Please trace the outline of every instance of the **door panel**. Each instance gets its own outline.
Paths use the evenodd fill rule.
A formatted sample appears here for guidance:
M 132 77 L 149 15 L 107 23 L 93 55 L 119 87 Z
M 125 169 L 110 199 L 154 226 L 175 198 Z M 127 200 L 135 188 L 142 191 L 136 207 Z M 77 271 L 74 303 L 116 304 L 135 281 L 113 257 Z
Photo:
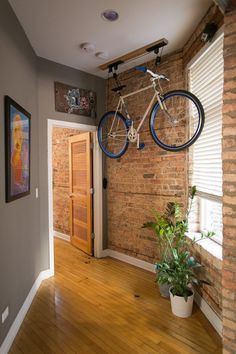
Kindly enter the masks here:
M 74 246 L 91 255 L 92 253 L 92 196 L 90 192 L 92 187 L 92 168 L 91 139 L 90 133 L 85 133 L 71 137 L 69 140 L 69 151 L 70 195 L 70 230 L 71 242 Z

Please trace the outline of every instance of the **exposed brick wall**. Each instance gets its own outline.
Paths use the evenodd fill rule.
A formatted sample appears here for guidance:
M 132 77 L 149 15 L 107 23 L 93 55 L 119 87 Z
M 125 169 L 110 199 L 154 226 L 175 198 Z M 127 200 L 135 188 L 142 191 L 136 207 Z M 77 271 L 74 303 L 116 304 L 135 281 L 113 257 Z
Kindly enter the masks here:
M 199 293 L 203 298 L 219 316 L 221 319 L 222 315 L 222 280 L 221 276 L 222 268 L 222 260 L 216 257 L 203 248 L 200 244 L 195 244 L 192 248 L 192 252 L 196 258 L 201 263 L 203 267 L 199 270 L 199 277 L 203 279 L 208 280 L 211 284 L 211 286 L 207 285 L 203 285 L 203 286 L 197 289 Z
M 140 141 L 145 142 L 145 149 L 141 151 L 136 150 L 135 145 L 131 145 L 125 155 L 119 160 L 106 159 L 108 183 L 107 197 L 108 217 L 108 247 L 121 252 L 152 263 L 158 258 L 155 235 L 149 230 L 140 229 L 144 221 L 151 220 L 151 209 L 155 208 L 160 211 L 164 211 L 167 201 L 178 201 L 185 207 L 188 185 L 188 151 L 173 153 L 162 150 L 154 143 L 150 134 L 147 120 L 141 134 Z M 164 91 L 187 87 L 185 69 L 187 64 L 201 48 L 203 44 L 200 40 L 200 35 L 207 22 L 214 20 L 220 26 L 223 22 L 223 16 L 216 7 L 212 6 L 198 26 L 195 32 L 190 38 L 185 47 L 181 50 L 163 57 L 162 63 L 157 70 L 170 78 L 170 83 L 163 84 Z M 200 246 L 196 246 L 193 251 L 204 266 L 206 276 L 214 286 L 202 288 L 202 296 L 221 317 L 221 272 L 222 262 L 204 250 Z M 152 95 L 151 89 L 147 94 L 142 93 L 127 100 L 129 111 L 135 122 L 141 117 Z M 127 85 L 124 94 L 148 85 L 148 77 L 137 74 L 133 69 L 121 74 L 120 78 L 122 82 Z M 118 99 L 109 90 L 108 103 L 108 109 L 115 109 Z M 150 69 L 154 69 L 154 61 L 147 64 Z M 109 88 L 114 86 L 111 78 L 108 83 Z
M 54 230 L 70 236 L 70 227 L 69 223 L 70 217 L 69 192 L 69 145 L 68 138 L 71 136 L 80 134 L 80 131 L 76 129 L 71 129 L 55 127 L 53 128 L 52 141 L 52 150 L 53 172 L 53 220 Z
M 127 152 L 121 159 L 117 160 L 107 159 L 108 191 L 107 189 L 108 212 L 108 247 L 146 261 L 153 262 L 153 259 L 157 257 L 155 236 L 148 230 L 141 229 L 142 224 L 151 218 L 151 208 L 154 207 L 159 210 L 163 210 L 167 202 L 177 200 L 182 203 L 185 203 L 186 185 L 186 152 L 172 153 L 162 150 L 154 143 L 149 131 L 148 119 L 147 119 L 140 135 L 140 141 L 145 142 L 145 148 L 141 151 L 137 150 L 135 144 L 131 144 Z M 182 50 L 165 57 L 159 68 L 159 72 L 167 75 L 170 79 L 170 83 L 164 84 L 165 90 L 177 89 L 184 86 L 182 55 Z M 153 94 L 153 90 L 149 90 L 146 95 L 140 94 L 127 99 L 127 103 L 131 117 L 136 123 L 146 109 L 148 100 L 150 100 Z M 124 94 L 137 89 L 148 84 L 149 77 L 136 74 L 134 70 L 130 70 L 121 75 L 122 83 L 127 85 Z M 114 109 L 117 103 L 117 99 L 110 92 L 108 105 L 110 109 Z M 154 69 L 154 63 L 152 62 L 147 64 L 150 69 Z M 113 86 L 112 81 L 109 86 Z
M 223 298 L 223 354 L 236 354 L 236 4 L 234 8 L 225 15 L 225 26 L 224 31 L 225 35 L 224 46 L 224 68 L 225 72 L 224 77 L 224 92 L 223 115 L 223 172 L 224 176 L 223 185 L 223 232 L 224 236 L 223 243 L 223 268 L 222 272 Z

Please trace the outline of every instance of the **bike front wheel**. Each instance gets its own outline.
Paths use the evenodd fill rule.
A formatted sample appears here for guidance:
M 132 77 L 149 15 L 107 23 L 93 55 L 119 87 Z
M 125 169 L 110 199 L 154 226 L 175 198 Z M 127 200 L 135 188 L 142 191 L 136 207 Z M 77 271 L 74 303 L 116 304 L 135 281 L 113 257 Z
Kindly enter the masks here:
M 126 151 L 128 147 L 129 143 L 127 134 L 128 130 L 125 117 L 119 112 L 110 111 L 103 115 L 98 126 L 98 141 L 101 148 L 105 155 L 111 158 L 118 158 L 122 156 Z
M 201 103 L 197 97 L 188 91 L 182 90 L 178 90 L 174 91 L 170 91 L 163 96 L 162 100 L 163 110 L 157 102 L 153 107 L 150 118 L 150 131 L 153 138 L 157 145 L 168 151 L 180 151 L 185 149 L 192 145 L 197 140 L 200 135 L 204 125 L 204 111 Z

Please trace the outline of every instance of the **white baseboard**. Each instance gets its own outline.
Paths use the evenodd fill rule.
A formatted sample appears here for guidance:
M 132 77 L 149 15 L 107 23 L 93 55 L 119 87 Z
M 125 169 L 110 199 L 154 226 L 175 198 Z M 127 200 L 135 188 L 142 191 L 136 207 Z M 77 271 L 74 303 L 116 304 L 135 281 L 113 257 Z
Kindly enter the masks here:
M 24 319 L 37 292 L 37 291 L 41 284 L 43 280 L 48 278 L 52 275 L 50 271 L 51 270 L 45 270 L 40 273 L 32 287 L 26 299 L 16 317 L 11 327 L 10 328 L 8 333 L 0 348 L 0 354 L 7 354 L 13 342 Z
M 138 267 L 149 271 L 154 273 L 155 271 L 155 269 L 154 264 L 149 263 L 145 261 L 137 259 L 137 258 L 130 256 L 124 254 L 110 249 L 107 249 L 103 251 L 103 255 L 104 257 L 108 256 L 122 261 Z
M 66 234 L 56 231 L 53 231 L 54 237 L 56 237 L 64 240 L 68 242 L 70 242 L 70 236 Z
M 222 321 L 216 313 L 199 294 L 200 293 L 195 292 L 195 294 L 194 299 L 197 304 L 203 313 L 218 333 L 221 337 L 222 335 L 222 331 L 223 327 L 222 325 Z M 154 265 L 145 261 L 140 260 L 134 257 L 126 255 L 122 253 L 112 250 L 108 249 L 104 249 L 106 250 L 103 250 L 103 257 L 111 257 L 138 267 L 149 271 L 155 273 L 155 269 Z
M 223 326 L 222 321 L 216 313 L 208 304 L 200 295 L 199 293 L 195 291 L 194 297 L 194 301 L 196 302 L 198 306 L 201 310 L 208 320 L 212 325 L 218 333 L 221 337 L 222 336 L 223 330 Z
M 109 249 L 105 249 L 101 251 L 101 256 L 102 258 L 110 256 L 109 255 Z

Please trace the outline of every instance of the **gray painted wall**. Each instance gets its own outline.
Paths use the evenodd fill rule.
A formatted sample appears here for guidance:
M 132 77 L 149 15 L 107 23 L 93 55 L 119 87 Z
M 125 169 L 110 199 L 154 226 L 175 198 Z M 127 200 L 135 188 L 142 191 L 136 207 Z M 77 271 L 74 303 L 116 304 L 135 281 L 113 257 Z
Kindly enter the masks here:
M 0 322 L 0 346 L 3 341 L 9 329 L 27 296 L 40 271 L 47 269 L 49 265 L 48 232 L 48 220 L 47 209 L 48 205 L 47 158 L 47 119 L 65 120 L 89 124 L 94 124 L 93 119 L 55 112 L 54 105 L 54 81 L 58 81 L 97 91 L 98 117 L 103 113 L 105 105 L 105 80 L 40 58 L 37 58 L 23 30 L 10 6 L 6 0 L 0 0 L 0 6 L 0 135 L 0 145 L 1 149 L 0 160 L 0 315 L 8 305 L 11 312 L 3 326 Z M 31 195 L 9 203 L 5 203 L 5 176 L 4 143 L 4 94 L 11 97 L 32 114 L 31 139 Z M 35 189 L 39 185 L 39 199 L 35 199 Z
M 0 229 L 0 316 L 7 305 L 9 306 L 10 314 L 3 326 L 0 322 L 0 343 L 2 342 L 8 330 L 25 299 L 36 278 L 41 270 L 39 219 L 39 201 L 35 197 L 35 189 L 39 184 L 38 173 L 38 119 L 37 96 L 36 57 L 26 37 L 7 0 L 0 0 L 0 7 L 0 118 Z M 31 145 L 31 194 L 25 197 L 9 203 L 5 203 L 5 199 L 4 130 L 4 95 L 8 95 L 12 98 L 32 114 Z
M 72 114 L 67 114 L 55 111 L 54 82 L 56 81 L 77 86 L 81 88 L 94 90 L 97 94 L 97 121 L 105 111 L 105 80 L 71 68 L 40 58 L 38 58 L 38 86 L 39 108 L 39 139 L 40 143 L 39 147 L 40 163 L 40 173 L 39 171 L 40 181 L 39 191 L 40 197 L 40 231 L 42 238 L 42 263 L 47 270 L 49 264 L 48 253 L 48 185 L 47 162 L 47 123 L 48 119 L 62 120 L 79 123 L 95 125 L 96 123 L 93 118 L 79 116 Z

